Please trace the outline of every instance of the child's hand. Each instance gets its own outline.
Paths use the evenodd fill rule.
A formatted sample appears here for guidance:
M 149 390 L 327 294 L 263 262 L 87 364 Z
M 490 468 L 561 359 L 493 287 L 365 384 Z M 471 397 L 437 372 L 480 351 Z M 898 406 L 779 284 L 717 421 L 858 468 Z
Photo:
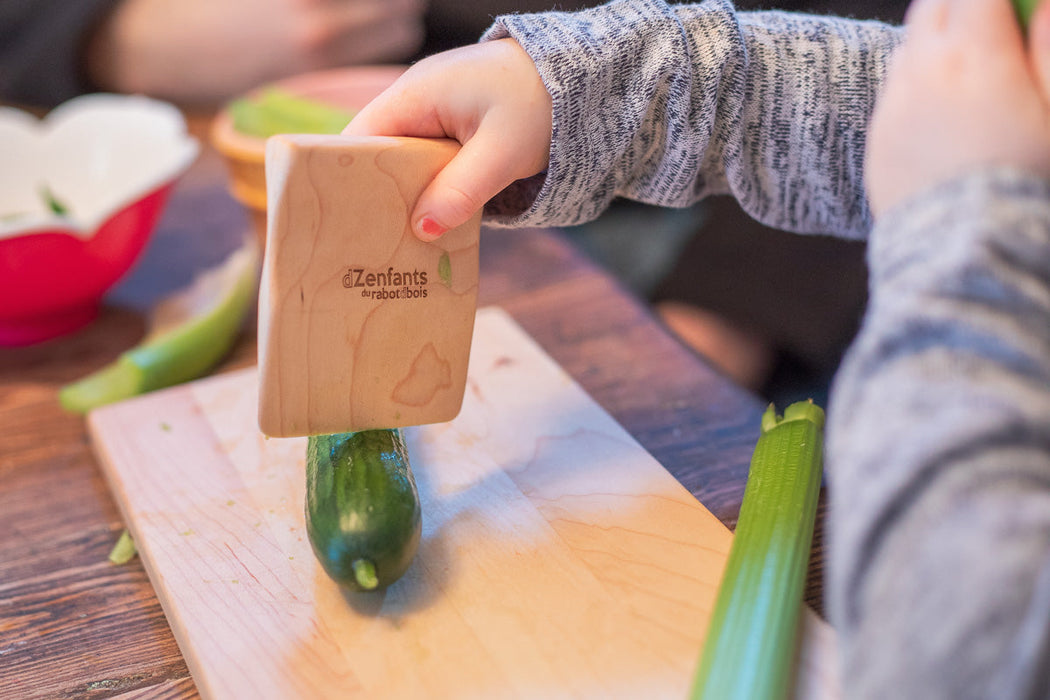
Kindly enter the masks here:
M 429 57 L 410 68 L 397 82 L 362 110 L 345 129 L 344 134 L 455 138 L 463 147 L 421 195 L 411 219 L 417 237 L 431 241 L 450 229 L 470 219 L 486 202 L 514 181 L 540 173 L 547 168 L 551 138 L 552 101 L 528 55 L 513 39 L 503 39 L 457 49 Z
M 929 187 L 974 168 L 992 165 L 1013 166 L 1050 177 L 1050 4 L 1044 1 L 1032 16 L 1028 48 L 1008 0 L 917 0 L 908 12 L 906 40 L 894 57 L 884 90 L 876 106 L 868 136 L 866 172 L 869 199 L 875 216 Z

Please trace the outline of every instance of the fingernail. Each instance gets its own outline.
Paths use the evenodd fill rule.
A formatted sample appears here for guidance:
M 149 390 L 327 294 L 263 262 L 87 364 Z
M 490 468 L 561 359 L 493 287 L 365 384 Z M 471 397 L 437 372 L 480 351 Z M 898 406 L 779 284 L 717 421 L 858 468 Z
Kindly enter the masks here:
M 419 221 L 417 228 L 423 235 L 424 238 L 432 240 L 437 238 L 446 232 L 446 228 L 429 216 L 424 216 Z

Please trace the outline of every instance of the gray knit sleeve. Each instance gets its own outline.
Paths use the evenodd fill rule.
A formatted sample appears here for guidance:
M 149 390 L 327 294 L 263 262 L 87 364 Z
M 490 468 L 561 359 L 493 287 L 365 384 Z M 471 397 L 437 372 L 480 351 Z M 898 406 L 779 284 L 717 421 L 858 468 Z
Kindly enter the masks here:
M 983 698 L 1050 697 L 1050 182 L 1003 170 L 965 176 L 895 209 L 874 227 L 869 244 L 871 299 L 864 323 L 834 382 L 827 429 L 831 507 L 831 572 L 828 605 L 841 642 L 850 697 Z
M 865 133 L 875 94 L 901 31 L 884 24 L 780 12 L 735 13 L 728 0 L 711 0 L 695 5 L 670 5 L 659 0 L 617 0 L 601 7 L 577 13 L 550 13 L 502 16 L 483 38 L 513 37 L 530 53 L 553 100 L 553 135 L 548 173 L 516 184 L 494 199 L 487 211 L 493 223 L 504 225 L 568 225 L 594 219 L 616 196 L 668 207 L 687 206 L 708 195 L 732 193 L 750 215 L 769 225 L 792 231 L 864 237 L 871 224 L 862 181 Z

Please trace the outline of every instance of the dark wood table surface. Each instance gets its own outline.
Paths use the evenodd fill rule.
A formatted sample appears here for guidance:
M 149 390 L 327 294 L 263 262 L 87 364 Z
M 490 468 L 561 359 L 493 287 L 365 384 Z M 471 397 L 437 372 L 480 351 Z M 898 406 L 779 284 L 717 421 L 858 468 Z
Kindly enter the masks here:
M 197 691 L 139 559 L 113 566 L 106 557 L 124 526 L 92 451 L 83 416 L 65 414 L 57 402 L 58 388 L 109 362 L 140 340 L 145 328 L 144 310 L 160 297 L 189 281 L 197 271 L 215 264 L 238 245 L 249 225 L 243 210 L 227 195 L 225 169 L 217 155 L 205 143 L 202 155 L 179 184 L 145 256 L 109 298 L 99 320 L 74 335 L 27 348 L 0 349 L 0 698 L 7 698 L 197 697 Z M 733 384 L 672 337 L 644 305 L 555 230 L 486 230 L 482 237 L 480 305 L 500 305 L 613 416 L 717 517 L 734 527 L 764 402 Z M 823 501 L 805 599 L 821 612 Z M 220 371 L 247 366 L 255 362 L 255 337 L 249 327 Z M 204 117 L 190 121 L 197 133 L 204 134 Z

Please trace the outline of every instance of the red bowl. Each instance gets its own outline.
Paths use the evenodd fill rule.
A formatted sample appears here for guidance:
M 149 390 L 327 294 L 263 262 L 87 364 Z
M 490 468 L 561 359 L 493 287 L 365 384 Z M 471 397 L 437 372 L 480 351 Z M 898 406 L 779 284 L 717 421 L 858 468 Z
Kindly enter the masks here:
M 118 211 L 102 224 L 87 241 L 60 229 L 43 230 L 5 240 L 0 246 L 0 345 L 13 346 L 32 344 L 73 332 L 89 323 L 97 316 L 103 295 L 129 271 L 144 249 L 173 185 L 168 183 Z
M 178 176 L 189 166 L 197 152 L 197 143 L 186 134 L 184 118 L 170 105 L 139 97 L 92 95 L 65 103 L 39 123 L 14 110 L 0 110 L 0 149 L 13 154 L 0 169 L 0 320 L 0 346 L 28 345 L 71 333 L 96 318 L 103 296 L 129 271 L 143 252 Z M 66 198 L 71 214 L 52 213 L 40 192 L 41 181 Z

